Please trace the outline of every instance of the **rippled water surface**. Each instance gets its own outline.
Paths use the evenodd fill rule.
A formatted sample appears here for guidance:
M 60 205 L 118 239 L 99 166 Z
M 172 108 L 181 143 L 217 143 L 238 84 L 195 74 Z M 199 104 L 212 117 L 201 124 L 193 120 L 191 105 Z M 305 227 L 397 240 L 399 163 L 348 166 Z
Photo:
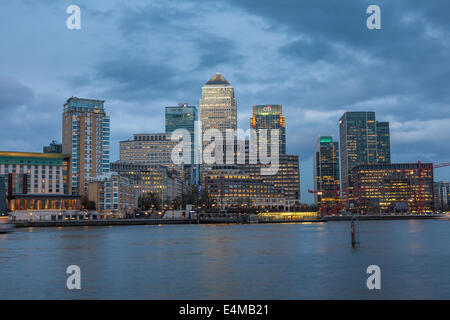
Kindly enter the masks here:
M 360 226 L 360 246 L 352 248 L 350 244 L 350 222 L 332 222 L 317 224 L 217 225 L 116 226 L 110 227 L 39 228 L 19 229 L 9 235 L 0 235 L 0 299 L 233 299 L 450 299 L 450 221 L 438 220 L 412 221 L 361 221 Z M 366 286 L 366 268 L 373 263 L 381 268 L 381 290 L 368 290 Z M 81 290 L 67 290 L 66 285 L 66 267 L 77 264 L 81 269 Z

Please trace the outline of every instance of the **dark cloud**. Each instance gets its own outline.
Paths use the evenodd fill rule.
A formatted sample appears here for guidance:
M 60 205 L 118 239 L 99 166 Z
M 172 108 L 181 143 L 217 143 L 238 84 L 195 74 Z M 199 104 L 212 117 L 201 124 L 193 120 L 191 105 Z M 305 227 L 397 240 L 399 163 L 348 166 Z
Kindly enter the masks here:
M 202 85 L 216 72 L 221 72 L 235 86 L 238 103 L 239 124 L 248 129 L 252 104 L 281 103 L 286 117 L 288 152 L 301 155 L 302 199 L 312 200 L 306 192 L 312 185 L 312 156 L 317 136 L 333 134 L 338 139 L 338 119 L 344 111 L 376 110 L 378 120 L 390 120 L 393 161 L 450 161 L 450 97 L 448 89 L 450 85 L 450 20 L 448 16 L 450 5 L 449 1 L 381 0 L 344 0 L 340 1 L 294 0 L 232 0 L 224 2 L 202 1 L 166 1 L 150 4 L 145 1 L 99 1 L 94 4 L 80 0 L 85 28 L 76 33 L 63 33 L 69 43 L 52 42 L 47 44 L 49 53 L 36 55 L 32 37 L 19 45 L 1 31 L 7 47 L 21 56 L 0 60 L 0 67 L 15 66 L 21 76 L 15 79 L 0 79 L 0 110 L 12 110 L 0 123 L 8 132 L 16 127 L 25 127 L 17 136 L 3 140 L 2 148 L 40 149 L 41 145 L 60 136 L 60 120 L 62 105 L 67 97 L 73 95 L 104 99 L 112 119 L 112 143 L 129 136 L 136 130 L 162 131 L 163 105 L 186 101 L 198 106 Z M 372 4 L 380 5 L 382 12 L 382 30 L 371 31 L 366 28 L 366 8 Z M 7 29 L 17 37 L 29 34 L 20 26 L 5 28 L 6 19 L 0 19 L 3 31 Z M 65 10 L 57 17 L 54 2 L 45 1 L 53 10 L 44 20 L 65 20 Z M 42 79 L 34 86 L 30 84 L 36 76 L 36 66 L 43 66 Z M 36 4 L 23 0 L 16 14 L 27 12 L 26 8 Z M 54 65 L 61 57 L 67 61 L 67 73 L 59 74 L 62 64 Z M 113 158 L 117 156 L 117 148 L 113 146 Z M 32 122 L 24 114 L 33 114 Z M 8 12 L 15 6 L 8 4 Z M 81 68 L 72 68 L 75 62 Z
M 25 104 L 29 102 L 33 99 L 34 93 L 32 89 L 24 85 L 15 79 L 13 78 L 1 76 L 0 79 L 0 110 L 4 110 L 9 109 L 10 112 L 12 108 Z
M 205 70 L 213 68 L 220 65 L 231 64 L 238 68 L 245 60 L 244 56 L 240 55 L 236 46 L 235 42 L 225 38 L 219 37 L 210 36 L 208 37 L 202 37 L 196 40 L 196 49 L 200 56 L 198 65 L 198 69 Z

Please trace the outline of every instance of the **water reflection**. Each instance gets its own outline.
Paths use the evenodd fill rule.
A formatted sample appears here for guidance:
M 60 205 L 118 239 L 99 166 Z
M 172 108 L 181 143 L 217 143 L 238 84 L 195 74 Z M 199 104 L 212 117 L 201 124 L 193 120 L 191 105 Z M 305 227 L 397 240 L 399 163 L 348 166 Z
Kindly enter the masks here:
M 0 298 L 99 299 L 287 299 L 329 298 L 336 299 L 438 298 L 450 299 L 450 278 L 446 275 L 450 257 L 446 252 L 450 238 L 448 221 L 372 221 L 360 223 L 360 246 L 355 250 L 351 248 L 349 222 L 332 222 L 316 224 L 218 225 L 181 225 L 51 228 L 38 228 L 18 229 L 13 233 L 0 236 L 0 259 L 2 266 L 0 277 Z M 83 277 L 82 290 L 78 292 L 65 290 L 66 269 L 69 264 L 80 265 Z M 382 271 L 382 290 L 377 292 L 367 290 L 365 286 L 367 265 L 378 264 Z

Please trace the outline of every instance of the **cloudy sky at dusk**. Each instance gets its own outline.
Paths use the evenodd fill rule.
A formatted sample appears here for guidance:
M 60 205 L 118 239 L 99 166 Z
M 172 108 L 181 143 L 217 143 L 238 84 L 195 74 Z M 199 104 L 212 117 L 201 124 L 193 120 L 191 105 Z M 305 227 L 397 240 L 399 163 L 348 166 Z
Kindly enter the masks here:
M 218 71 L 235 87 L 239 126 L 248 129 L 252 104 L 283 104 L 287 128 L 287 152 L 300 155 L 302 201 L 312 201 L 306 190 L 312 187 L 312 157 L 317 136 L 332 134 L 338 138 L 338 120 L 344 111 L 376 111 L 378 120 L 389 121 L 391 126 L 391 149 L 393 162 L 414 162 L 418 160 L 437 163 L 450 162 L 450 38 L 449 1 L 379 0 L 297 0 L 157 1 L 17 0 L 0 3 L 0 36 L 2 47 L 0 54 L 0 150 L 39 151 L 53 139 L 60 141 L 63 104 L 69 96 L 104 99 L 107 112 L 111 117 L 112 160 L 118 160 L 118 141 L 130 138 L 133 133 L 164 132 L 164 106 L 185 102 L 198 106 L 202 85 Z M 371 3 L 381 6 L 382 30 L 366 29 L 366 9 Z M 66 25 L 66 8 L 72 4 L 81 6 L 82 30 L 67 30 Z M 450 168 L 442 168 L 435 171 L 436 180 L 450 180 Z

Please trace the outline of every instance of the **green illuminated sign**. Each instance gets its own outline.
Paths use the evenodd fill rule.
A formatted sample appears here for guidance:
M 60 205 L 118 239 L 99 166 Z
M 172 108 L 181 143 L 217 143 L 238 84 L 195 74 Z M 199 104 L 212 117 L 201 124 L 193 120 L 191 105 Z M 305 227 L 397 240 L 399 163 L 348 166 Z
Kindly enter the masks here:
M 331 142 L 332 142 L 332 137 L 321 137 L 320 140 L 320 142 L 326 142 L 324 143 Z

